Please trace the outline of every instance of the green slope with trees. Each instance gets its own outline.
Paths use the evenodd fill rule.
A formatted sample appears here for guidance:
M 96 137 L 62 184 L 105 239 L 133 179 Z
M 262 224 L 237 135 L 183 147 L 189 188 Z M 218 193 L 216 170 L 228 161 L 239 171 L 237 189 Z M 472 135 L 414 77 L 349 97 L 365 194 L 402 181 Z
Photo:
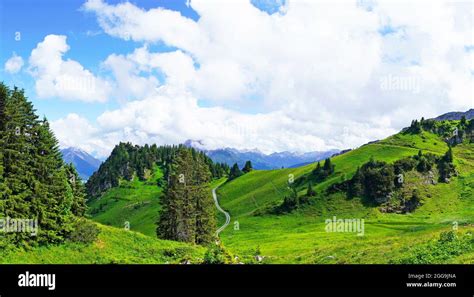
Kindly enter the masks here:
M 72 164 L 65 164 L 62 159 L 57 142 L 47 120 L 38 118 L 32 104 L 27 99 L 23 91 L 16 88 L 12 89 L 1 83 L 0 88 L 0 218 L 1 222 L 0 239 L 0 263 L 184 263 L 200 263 L 205 261 L 205 249 L 198 246 L 158 239 L 134 232 L 94 223 L 84 217 L 87 211 L 86 198 L 86 188 Z M 162 171 L 153 164 L 151 169 L 138 152 L 144 152 L 137 148 L 129 147 L 132 153 L 127 156 L 134 158 L 136 167 L 125 172 L 131 174 L 129 184 L 134 182 L 146 184 L 147 174 L 153 177 L 147 181 L 153 184 L 152 194 L 161 193 L 158 181 L 162 180 Z M 95 179 L 92 189 L 95 195 L 116 182 L 120 185 L 122 179 L 116 176 L 112 166 L 102 169 L 113 175 L 103 174 L 104 180 Z M 227 167 L 207 162 L 205 166 L 213 166 L 209 171 L 217 175 Z M 37 221 L 38 229 L 20 230 L 12 232 L 15 225 L 35 227 Z M 129 169 L 129 164 L 114 163 L 120 169 Z M 149 224 L 142 217 L 134 218 L 133 222 Z M 157 209 L 152 209 L 153 217 L 150 224 L 155 224 Z M 144 194 L 144 188 L 140 186 L 140 195 Z M 143 232 L 148 231 L 145 226 Z
M 423 120 L 412 123 L 411 127 L 391 137 L 332 158 L 324 165 L 313 164 L 298 168 L 267 171 L 252 171 L 225 184 L 217 190 L 221 206 L 231 214 L 231 226 L 221 233 L 222 241 L 226 247 L 248 261 L 252 261 L 256 254 L 263 256 L 266 263 L 472 263 L 474 256 L 472 236 L 474 213 L 474 145 L 472 141 L 473 121 L 456 121 L 436 122 Z M 326 220 L 335 217 L 343 219 L 365 219 L 365 233 L 362 237 L 352 233 L 325 232 Z M 403 177 L 403 184 L 397 184 L 401 172 Z M 444 240 L 451 235 L 453 240 Z M 428 253 L 421 257 L 423 251 Z
M 0 218 L 38 219 L 39 231 L 36 237 L 24 232 L 0 234 L 1 263 L 235 263 L 234 254 L 247 263 L 474 263 L 474 121 L 465 119 L 448 121 L 416 120 L 400 133 L 317 163 L 301 167 L 266 171 L 254 170 L 250 161 L 242 168 L 213 163 L 204 153 L 182 146 L 136 146 L 126 142 L 117 145 L 110 156 L 84 186 L 73 166 L 62 161 L 55 138 L 46 119 L 38 119 L 32 105 L 21 90 L 12 89 L 0 84 Z M 220 244 L 214 244 L 216 226 L 221 224 L 224 218 L 215 212 L 210 189 L 218 185 L 219 204 L 231 214 L 231 223 L 220 235 Z M 363 220 L 365 228 L 354 232 L 328 232 L 328 224 L 338 219 Z M 89 215 L 97 224 L 84 217 Z
M 163 190 L 163 172 L 157 165 L 150 172 L 148 179 L 142 181 L 136 176 L 130 181 L 122 179 L 117 187 L 112 188 L 103 193 L 99 199 L 90 199 L 88 207 L 88 213 L 94 221 L 107 225 L 139 232 L 149 236 L 156 237 L 156 223 L 158 219 L 160 210 L 160 200 Z

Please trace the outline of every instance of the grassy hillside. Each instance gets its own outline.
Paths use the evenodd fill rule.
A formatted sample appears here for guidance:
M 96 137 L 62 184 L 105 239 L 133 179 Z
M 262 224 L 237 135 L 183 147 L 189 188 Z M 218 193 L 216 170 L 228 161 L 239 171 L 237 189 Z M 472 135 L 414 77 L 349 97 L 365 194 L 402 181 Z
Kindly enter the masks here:
M 416 171 L 408 172 L 403 190 L 407 192 L 417 189 L 421 196 L 422 205 L 409 214 L 383 213 L 380 208 L 368 205 L 359 197 L 349 199 L 344 191 L 327 195 L 326 189 L 331 185 L 351 178 L 357 169 L 372 158 L 390 163 L 417 154 L 419 150 L 441 156 L 447 151 L 448 147 L 441 137 L 435 134 L 424 131 L 419 134 L 401 133 L 332 158 L 336 171 L 323 181 L 312 185 L 317 195 L 311 198 L 309 204 L 286 214 L 277 214 L 273 211 L 291 192 L 287 185 L 289 180 L 296 180 L 298 196 L 306 194 L 307 180 L 316 164 L 312 164 L 297 168 L 263 171 L 256 170 L 229 182 L 222 178 L 211 183 L 211 189 L 219 185 L 218 194 L 221 206 L 231 214 L 231 223 L 221 235 L 222 241 L 231 252 L 238 254 L 244 262 L 253 262 L 256 254 L 264 255 L 263 263 L 474 263 L 474 244 L 472 240 L 474 213 L 474 145 L 467 142 L 453 147 L 454 161 L 459 174 L 448 183 L 431 184 L 426 182 L 424 176 Z M 157 166 L 148 176 L 147 181 L 140 181 L 136 178 L 129 182 L 121 181 L 119 187 L 110 189 L 99 199 L 91 202 L 89 212 L 95 221 L 120 228 L 128 221 L 132 230 L 154 237 L 160 206 L 158 202 L 163 190 L 158 185 L 163 173 Z M 365 236 L 358 236 L 354 233 L 327 233 L 325 221 L 334 217 L 345 219 L 365 219 Z M 454 225 L 458 226 L 457 235 L 459 239 L 452 242 L 441 241 L 443 232 L 452 230 Z M 224 214 L 218 213 L 219 227 L 224 221 Z
M 314 164 L 298 168 L 267 171 L 254 171 L 219 187 L 218 194 L 222 207 L 230 212 L 232 223 L 221 235 L 223 242 L 229 249 L 245 258 L 250 258 L 258 249 L 268 263 L 369 263 L 410 262 L 407 258 L 418 248 L 438 239 L 441 232 L 451 230 L 454 221 L 459 225 L 459 236 L 465 239 L 469 247 L 473 246 L 472 240 L 466 239 L 474 229 L 470 223 L 474 218 L 474 144 L 459 144 L 454 148 L 455 162 L 460 175 L 448 184 L 441 183 L 430 185 L 420 182 L 420 177 L 413 174 L 407 176 L 407 184 L 418 189 L 422 196 L 423 205 L 410 214 L 383 213 L 376 207 L 366 207 L 359 198 L 348 199 L 344 193 L 326 195 L 325 191 L 329 185 L 351 177 L 356 169 L 371 158 L 391 163 L 404 157 L 416 155 L 419 149 L 439 155 L 444 154 L 448 148 L 444 141 L 435 134 L 424 132 L 420 134 L 397 134 L 382 141 L 364 146 L 358 149 L 333 158 L 335 173 L 321 183 L 313 185 L 318 195 L 313 197 L 310 205 L 286 215 L 273 215 L 269 210 L 282 203 L 285 196 L 289 194 L 287 183 L 290 178 L 297 179 L 308 174 L 315 168 Z M 341 218 L 365 219 L 365 236 L 358 236 L 354 233 L 326 233 L 324 221 L 334 216 Z M 462 248 L 459 253 L 424 261 L 454 263 L 472 263 L 474 254 L 473 250 Z M 299 194 L 304 194 L 306 183 L 298 187 Z M 237 220 L 239 229 L 233 228 Z
M 121 181 L 119 186 L 108 190 L 99 199 L 95 199 L 90 203 L 88 212 L 94 220 L 103 224 L 124 228 L 126 222 L 130 222 L 130 230 L 136 231 L 151 236 L 156 237 L 156 224 L 159 214 L 160 207 L 159 200 L 162 193 L 162 188 L 158 186 L 158 181 L 162 178 L 163 174 L 157 165 L 151 173 L 146 181 L 140 181 L 136 177 L 131 181 Z
M 205 249 L 201 247 L 170 241 L 160 240 L 146 236 L 140 233 L 102 225 L 98 224 L 101 231 L 97 240 L 92 245 L 84 245 L 76 243 L 66 243 L 61 245 L 45 247 L 34 248 L 26 252 L 22 250 L 3 251 L 0 259 L 0 263 L 17 264 L 108 264 L 112 263 L 121 264 L 149 264 L 182 263 L 188 259 L 192 263 L 198 263 L 202 261 Z
M 149 178 L 145 181 L 139 181 L 137 177 L 130 181 L 121 181 L 120 186 L 108 190 L 98 199 L 93 200 L 89 205 L 88 213 L 94 221 L 104 224 L 120 228 L 124 228 L 125 222 L 130 222 L 130 230 L 139 232 L 152 237 L 156 237 L 156 223 L 159 217 L 160 205 L 160 199 L 163 190 L 161 186 L 158 186 L 159 182 L 163 177 L 162 171 L 159 167 L 155 167 L 154 172 L 150 173 Z M 212 189 L 224 183 L 226 178 L 214 179 L 210 184 L 210 188 Z M 225 218 L 223 214 L 219 213 L 219 220 Z

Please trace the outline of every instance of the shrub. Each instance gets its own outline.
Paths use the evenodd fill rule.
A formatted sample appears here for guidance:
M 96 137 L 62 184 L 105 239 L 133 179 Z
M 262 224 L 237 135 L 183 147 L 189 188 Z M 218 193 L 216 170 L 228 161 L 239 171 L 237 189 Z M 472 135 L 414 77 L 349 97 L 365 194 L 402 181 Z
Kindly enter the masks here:
M 234 263 L 234 259 L 232 255 L 228 252 L 220 242 L 218 242 L 214 244 L 211 244 L 205 254 L 203 264 L 230 264 Z
M 448 263 L 452 259 L 464 254 L 470 254 L 474 249 L 472 237 L 467 234 L 463 234 L 458 237 L 454 231 L 445 231 L 440 234 L 439 240 L 419 245 L 410 250 L 410 253 L 403 257 L 390 261 L 390 263 L 409 264 L 427 264 Z
M 450 231 L 445 231 L 441 233 L 439 238 L 439 242 L 444 243 L 448 242 L 452 242 L 456 240 L 457 238 L 457 237 L 456 233 L 452 230 Z
M 177 248 L 172 248 L 166 249 L 163 251 L 163 255 L 174 260 L 179 260 L 180 263 L 184 263 L 192 259 L 192 255 L 193 249 L 189 247 L 175 247 Z
M 73 227 L 73 231 L 69 234 L 68 239 L 72 242 L 87 244 L 93 243 L 97 238 L 100 232 L 100 231 L 96 224 L 90 221 L 83 218 L 79 218 L 74 222 Z
M 400 174 L 404 172 L 407 172 L 412 170 L 417 166 L 417 162 L 414 158 L 408 157 L 406 158 L 405 158 L 395 161 L 393 165 L 394 165 L 394 169 L 396 174 Z

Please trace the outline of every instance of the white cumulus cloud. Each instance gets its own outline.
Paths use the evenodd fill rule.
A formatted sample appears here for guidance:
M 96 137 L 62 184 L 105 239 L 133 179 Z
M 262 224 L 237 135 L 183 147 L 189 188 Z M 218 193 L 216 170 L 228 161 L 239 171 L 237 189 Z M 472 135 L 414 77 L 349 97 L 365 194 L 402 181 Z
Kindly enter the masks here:
M 474 51 L 466 49 L 473 47 L 473 2 L 423 1 L 398 2 L 394 1 L 288 1 L 275 13 L 262 12 L 248 0 L 236 1 L 191 0 L 188 5 L 200 15 L 197 21 L 185 17 L 178 12 L 162 8 L 144 9 L 128 2 L 111 5 L 101 0 L 89 0 L 84 5 L 85 10 L 96 15 L 99 24 L 107 35 L 144 44 L 127 55 L 111 54 L 103 64 L 114 74 L 120 92 L 134 99 L 120 108 L 106 112 L 97 119 L 97 127 L 110 141 L 129 140 L 137 142 L 178 143 L 189 138 L 203 140 L 208 147 L 258 148 L 264 151 L 293 150 L 300 151 L 355 147 L 371 140 L 385 137 L 408 125 L 413 118 L 430 117 L 454 110 L 465 110 L 474 106 Z M 177 50 L 169 52 L 150 52 L 149 44 L 163 43 Z M 204 101 L 208 107 L 198 105 Z
M 90 71 L 86 69 L 78 62 L 70 59 L 63 59 L 63 55 L 69 50 L 69 46 L 66 41 L 66 36 L 62 35 L 49 35 L 33 49 L 29 58 L 30 71 L 35 79 L 35 87 L 38 97 L 42 98 L 53 97 L 57 97 L 68 100 L 78 100 L 86 102 L 103 102 L 108 100 L 109 93 L 111 92 L 111 86 L 109 82 L 103 79 L 97 77 Z
M 16 55 L 16 53 L 13 53 L 11 57 L 7 60 L 4 66 L 5 71 L 12 74 L 18 73 L 20 71 L 24 64 L 23 58 L 20 56 Z

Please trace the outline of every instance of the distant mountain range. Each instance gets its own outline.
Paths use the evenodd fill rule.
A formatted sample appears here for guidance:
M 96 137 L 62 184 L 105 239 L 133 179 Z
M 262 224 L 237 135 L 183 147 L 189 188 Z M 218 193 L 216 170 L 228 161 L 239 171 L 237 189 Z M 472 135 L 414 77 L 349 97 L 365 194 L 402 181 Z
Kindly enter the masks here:
M 80 149 L 71 147 L 60 150 L 63 156 L 63 160 L 67 163 L 73 163 L 80 176 L 84 181 L 88 179 L 99 167 L 102 162 L 84 151 Z
M 240 150 L 232 148 L 226 148 L 211 150 L 203 149 L 201 141 L 187 140 L 183 145 L 204 151 L 214 162 L 226 163 L 231 167 L 235 162 L 242 168 L 247 160 L 252 161 L 253 168 L 263 170 L 276 169 L 284 167 L 285 168 L 299 167 L 307 164 L 322 160 L 340 152 L 339 150 L 317 151 L 302 153 L 288 152 L 288 151 L 265 154 L 257 150 Z
M 464 115 L 466 119 L 469 120 L 474 119 L 474 109 L 471 109 L 465 112 L 450 112 L 439 116 L 433 119 L 438 121 L 449 120 L 461 120 L 461 119 Z

